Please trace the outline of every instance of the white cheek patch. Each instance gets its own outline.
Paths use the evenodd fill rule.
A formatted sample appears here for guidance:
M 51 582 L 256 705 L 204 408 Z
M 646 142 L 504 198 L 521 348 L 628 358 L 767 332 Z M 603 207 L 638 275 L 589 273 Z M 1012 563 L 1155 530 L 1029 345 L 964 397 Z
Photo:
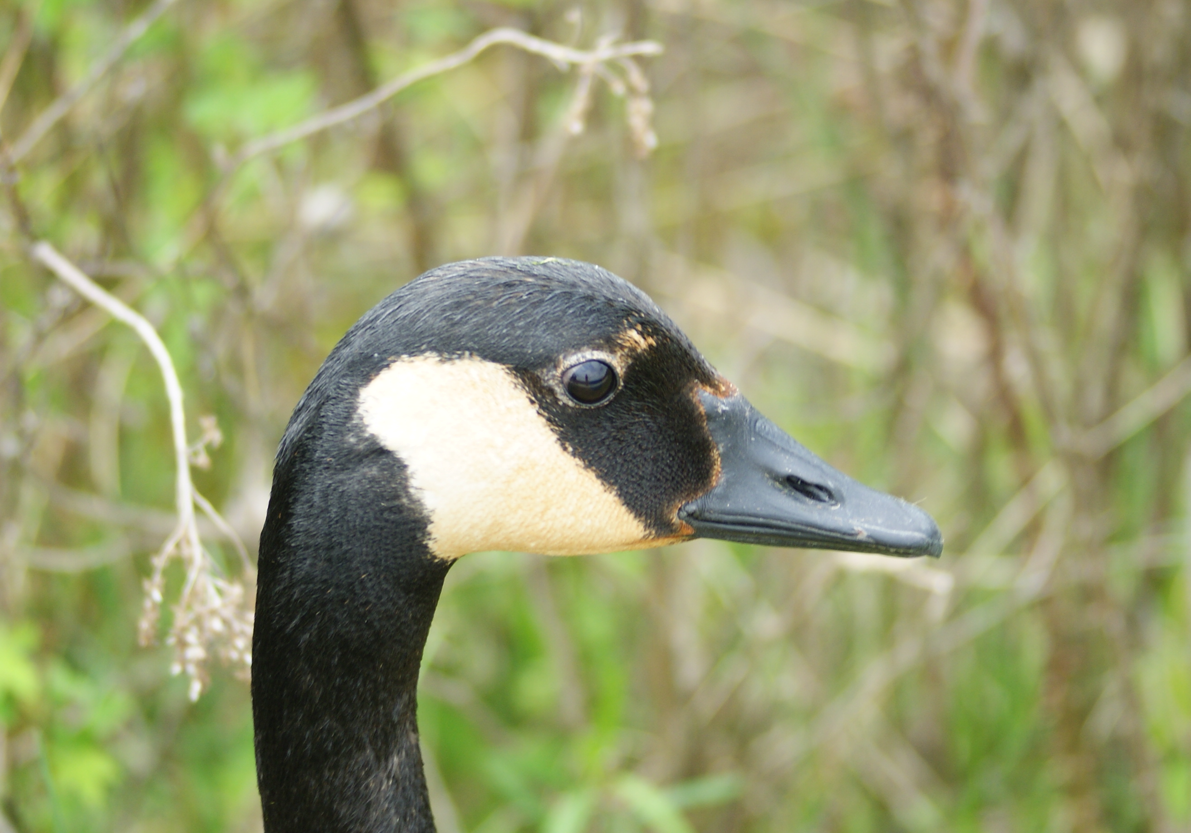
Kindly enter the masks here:
M 430 515 L 431 547 L 438 557 L 449 560 L 477 550 L 509 550 L 558 555 L 587 554 L 654 545 L 648 530 L 595 474 L 563 449 L 556 435 L 509 370 L 496 363 L 470 358 L 444 360 L 433 355 L 398 359 L 362 389 L 359 407 L 366 429 L 406 464 L 412 489 Z

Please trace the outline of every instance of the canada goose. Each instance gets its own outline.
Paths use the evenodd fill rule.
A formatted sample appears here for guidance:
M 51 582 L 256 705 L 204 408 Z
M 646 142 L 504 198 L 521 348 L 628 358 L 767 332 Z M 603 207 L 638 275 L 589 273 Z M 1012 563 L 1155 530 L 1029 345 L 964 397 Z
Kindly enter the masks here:
M 863 486 L 828 466 L 758 413 L 642 292 L 598 266 L 554 258 L 489 258 L 437 267 L 390 295 L 362 317 L 335 346 L 296 407 L 277 451 L 272 492 L 260 547 L 252 678 L 256 755 L 265 831 L 434 831 L 420 754 L 415 710 L 419 663 L 445 575 L 455 559 L 475 550 L 509 550 L 561 555 L 651 547 L 701 537 L 783 546 L 835 548 L 909 556 L 941 553 L 940 531 L 925 511 Z

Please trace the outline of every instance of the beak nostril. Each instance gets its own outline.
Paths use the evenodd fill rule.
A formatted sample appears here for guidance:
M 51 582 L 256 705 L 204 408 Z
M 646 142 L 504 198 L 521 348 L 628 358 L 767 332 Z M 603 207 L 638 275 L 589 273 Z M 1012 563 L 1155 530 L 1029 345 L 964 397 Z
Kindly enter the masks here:
M 787 475 L 784 482 L 792 490 L 813 502 L 834 505 L 839 505 L 830 489 L 819 484 L 809 482 L 794 475 Z

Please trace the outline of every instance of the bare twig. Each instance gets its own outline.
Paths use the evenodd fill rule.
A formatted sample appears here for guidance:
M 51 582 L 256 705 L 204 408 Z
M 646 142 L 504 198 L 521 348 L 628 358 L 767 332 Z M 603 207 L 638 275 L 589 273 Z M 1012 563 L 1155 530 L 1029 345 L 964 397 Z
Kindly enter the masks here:
M 1188 356 L 1154 384 L 1106 419 L 1090 429 L 1075 443 L 1078 450 L 1089 457 L 1098 459 L 1122 444 L 1175 406 L 1191 392 L 1191 356 Z
M 892 344 L 886 339 L 871 335 L 844 318 L 825 312 L 786 293 L 778 292 L 740 275 L 689 260 L 675 253 L 666 255 L 665 263 L 671 282 L 663 288 L 675 303 L 683 303 L 721 318 L 729 311 L 735 314 L 742 327 L 753 329 L 847 367 L 877 373 L 887 370 L 894 360 Z M 725 288 L 730 286 L 733 294 L 729 300 Z
M 210 502 L 198 492 L 194 491 L 194 498 L 199 507 L 224 537 L 230 542 L 240 558 L 245 572 L 251 572 L 253 569 L 247 549 L 239 534 L 218 512 Z
M 19 162 L 120 59 L 134 42 L 140 39 L 154 22 L 178 0 L 157 0 L 148 9 L 127 26 L 105 54 L 92 65 L 86 77 L 56 99 L 39 115 L 14 144 L 11 151 L 12 162 Z
M 992 555 L 1002 553 L 1054 496 L 1068 484 L 1067 471 L 1057 459 L 1052 459 L 1042 466 L 1034 476 L 1008 501 L 968 548 L 967 556 Z
M 1052 98 L 1059 112 L 1069 127 L 1076 141 L 1085 152 L 1098 182 L 1110 198 L 1119 197 L 1120 187 L 1133 181 L 1134 173 L 1127 159 L 1116 146 L 1113 136 L 1113 128 L 1092 94 L 1075 70 L 1058 51 L 1050 55 L 1047 76 Z
M 608 63 L 627 61 L 635 56 L 654 56 L 662 53 L 662 45 L 654 41 L 644 41 L 602 45 L 592 50 L 581 50 L 551 42 L 512 28 L 497 28 L 480 35 L 464 48 L 452 54 L 418 67 L 393 79 L 369 93 L 343 105 L 321 113 L 299 124 L 247 142 L 232 159 L 228 169 L 232 170 L 251 159 L 330 128 L 352 120 L 377 107 L 398 93 L 418 82 L 466 64 L 487 49 L 498 44 L 509 44 L 531 53 L 548 58 L 562 68 L 573 66 L 584 68 Z
M 203 689 L 208 648 L 212 646 L 226 662 L 248 666 L 252 619 L 245 609 L 246 598 L 242 584 L 213 576 L 212 564 L 201 543 L 195 511 L 196 502 L 235 543 L 239 540 L 210 504 L 195 492 L 190 474 L 191 449 L 186 438 L 182 388 L 174 364 L 158 333 L 145 318 L 94 282 L 46 241 L 38 241 L 30 248 L 31 257 L 51 270 L 58 278 L 120 322 L 130 326 L 149 349 L 161 372 L 170 408 L 176 472 L 175 485 L 176 526 L 154 558 L 152 575 L 146 582 L 146 595 L 140 625 L 142 642 L 152 641 L 163 600 L 164 568 L 177 555 L 186 568 L 186 582 L 176 605 L 168 641 L 175 649 L 174 674 L 185 672 L 190 678 L 190 697 L 195 700 Z M 236 547 L 247 559 L 241 543 Z
M 74 548 L 42 547 L 20 547 L 15 550 L 17 558 L 33 569 L 47 572 L 70 573 L 79 573 L 91 570 L 120 561 L 131 556 L 135 550 L 132 542 L 126 539 L 117 539 L 111 542 L 88 547 Z
M 969 0 L 967 16 L 955 64 L 955 83 L 957 90 L 969 104 L 974 103 L 975 97 L 971 90 L 977 52 L 984 33 L 988 12 L 989 0 Z
M 198 530 L 194 523 L 193 487 L 191 483 L 183 406 L 183 392 L 173 363 L 164 344 L 154 328 L 146 319 L 93 281 L 64 257 L 49 242 L 39 241 L 32 246 L 31 251 L 33 258 L 47 267 L 61 280 L 114 318 L 132 328 L 149 349 L 161 372 L 170 408 L 172 434 L 175 450 L 175 504 L 178 517 L 178 527 L 174 534 L 179 537 L 185 536 L 196 552 L 199 548 Z
M 130 503 L 126 501 L 117 502 L 92 493 L 69 488 L 59 482 L 37 478 L 38 487 L 46 491 L 52 504 L 65 511 L 89 519 L 101 521 L 108 525 L 130 529 L 143 536 L 164 536 L 169 534 L 175 526 L 175 517 L 172 512 Z M 201 540 L 230 540 L 222 527 L 200 517 L 197 521 Z
M 627 116 L 631 135 L 639 156 L 649 152 L 658 142 L 651 126 L 652 106 L 645 77 L 632 59 L 659 55 L 664 50 L 660 43 L 649 40 L 615 44 L 612 38 L 601 39 L 594 50 L 581 50 L 542 39 L 512 28 L 496 28 L 477 37 L 463 49 L 399 75 L 376 89 L 347 103 L 318 114 L 298 124 L 247 142 L 235 154 L 221 162 L 224 177 L 208 192 L 179 252 L 183 254 L 212 231 L 217 205 L 233 173 L 250 160 L 362 116 L 414 84 L 466 64 L 493 45 L 506 44 L 548 58 L 561 69 L 579 67 L 579 82 L 564 121 L 566 136 L 582 133 L 590 97 L 593 77 L 598 76 L 607 82 L 615 95 L 629 97 Z M 540 172 L 530 187 L 525 209 L 515 213 L 511 231 L 501 234 L 503 241 L 496 249 L 503 252 L 517 251 L 539 202 L 545 192 L 563 149 L 562 141 L 552 141 L 543 146 L 543 159 L 535 168 Z M 627 83 L 608 68 L 612 63 L 627 74 Z
M 13 82 L 22 63 L 33 32 L 33 14 L 25 9 L 20 9 L 17 14 L 17 21 L 15 30 L 7 46 L 3 57 L 0 61 L 0 110 L 4 106 Z

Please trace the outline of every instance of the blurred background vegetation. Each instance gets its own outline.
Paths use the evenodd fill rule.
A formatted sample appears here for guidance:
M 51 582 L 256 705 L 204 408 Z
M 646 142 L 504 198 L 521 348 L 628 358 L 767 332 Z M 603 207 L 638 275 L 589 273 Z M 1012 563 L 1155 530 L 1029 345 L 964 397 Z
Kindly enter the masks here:
M 212 414 L 224 438 L 194 482 L 253 551 L 264 512 L 273 450 L 292 407 L 328 349 L 362 311 L 430 265 L 488 254 L 549 254 L 595 261 L 644 287 L 763 411 L 842 470 L 924 505 L 948 539 L 942 561 L 926 564 L 697 542 L 665 550 L 570 560 L 478 553 L 452 569 L 427 650 L 420 710 L 434 805 L 442 833 L 625 831 L 1174 831 L 1191 829 L 1191 425 L 1188 321 L 1191 314 L 1191 7 L 1183 0 L 621 0 L 544 3 L 422 0 L 5 0 L 0 6 L 0 128 L 3 150 L 0 262 L 0 831 L 249 831 L 259 829 L 247 686 L 228 668 L 212 663 L 207 691 L 192 703 L 167 646 L 137 647 L 143 581 L 173 522 L 170 418 L 158 370 L 138 338 L 35 264 L 29 243 L 45 239 L 157 327 L 181 374 L 192 441 Z M 355 120 L 229 168 L 244 143 L 313 116 L 457 49 L 495 25 L 590 49 L 605 35 L 659 40 L 665 54 L 639 60 L 650 82 L 658 147 L 640 157 L 627 101 L 597 78 L 584 132 L 567 132 L 577 75 L 508 45 L 418 84 Z M 202 526 L 210 556 L 234 577 L 242 574 L 229 531 Z M 167 604 L 182 581 L 176 564 L 167 574 Z

